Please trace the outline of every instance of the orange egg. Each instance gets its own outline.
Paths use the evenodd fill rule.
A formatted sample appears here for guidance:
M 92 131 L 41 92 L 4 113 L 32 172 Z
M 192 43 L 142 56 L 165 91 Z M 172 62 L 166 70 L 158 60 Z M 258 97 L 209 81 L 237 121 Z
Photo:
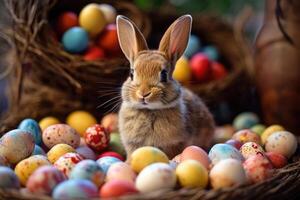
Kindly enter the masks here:
M 194 160 L 198 161 L 204 166 L 208 169 L 209 169 L 210 161 L 208 156 L 206 152 L 201 148 L 197 146 L 188 146 L 190 147 L 186 147 L 181 154 L 181 162 L 185 160 Z
M 56 27 L 59 34 L 65 33 L 64 32 L 72 27 L 78 26 L 78 17 L 74 12 L 70 12 L 70 11 L 68 12 L 64 12 L 58 17 Z
M 84 60 L 91 61 L 100 59 L 105 57 L 105 51 L 104 53 L 103 49 L 100 48 L 95 46 L 91 46 L 93 47 L 90 47 L 87 51 L 84 56 Z
M 115 24 L 110 24 L 106 26 L 104 30 L 100 35 L 98 41 L 98 45 L 107 51 L 110 52 L 115 53 L 113 52 L 118 52 L 120 49 L 118 41 L 117 31 L 116 26 Z

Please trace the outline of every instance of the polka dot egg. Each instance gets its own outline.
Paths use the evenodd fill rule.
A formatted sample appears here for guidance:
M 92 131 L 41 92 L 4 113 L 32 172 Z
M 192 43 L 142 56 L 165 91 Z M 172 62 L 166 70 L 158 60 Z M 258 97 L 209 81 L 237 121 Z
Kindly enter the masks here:
M 260 154 L 264 155 L 264 151 L 262 147 L 259 145 L 253 142 L 248 142 L 244 144 L 243 144 L 241 148 L 240 147 L 240 151 L 244 158 L 247 159 L 252 156 L 255 155 Z
M 66 154 L 60 157 L 54 164 L 55 167 L 61 171 L 62 171 L 68 178 L 70 173 L 77 163 L 78 163 L 83 160 L 83 158 L 80 154 L 76 153 L 66 153 Z
M 88 146 L 97 151 L 100 151 L 108 147 L 109 141 L 109 134 L 104 127 L 98 124 L 95 124 L 87 129 L 84 135 L 86 143 Z

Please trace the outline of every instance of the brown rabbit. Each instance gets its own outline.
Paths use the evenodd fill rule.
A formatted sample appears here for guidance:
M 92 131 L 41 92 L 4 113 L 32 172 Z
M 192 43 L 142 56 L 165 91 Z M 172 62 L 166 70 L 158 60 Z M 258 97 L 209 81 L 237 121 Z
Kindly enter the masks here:
M 192 144 L 207 148 L 210 144 L 214 129 L 214 121 L 209 111 L 200 98 L 187 89 L 182 87 L 177 81 L 172 78 L 172 74 L 177 60 L 181 57 L 185 50 L 190 35 L 192 19 L 190 15 L 185 15 L 179 18 L 168 28 L 161 41 L 158 50 L 149 50 L 146 41 L 136 25 L 127 18 L 119 15 L 117 18 L 117 30 L 120 47 L 130 63 L 130 76 L 124 83 L 122 87 L 122 104 L 119 113 L 119 126 L 121 137 L 129 159 L 132 152 L 136 149 L 143 146 L 153 146 L 157 147 L 167 154 L 171 158 L 182 152 L 185 147 Z

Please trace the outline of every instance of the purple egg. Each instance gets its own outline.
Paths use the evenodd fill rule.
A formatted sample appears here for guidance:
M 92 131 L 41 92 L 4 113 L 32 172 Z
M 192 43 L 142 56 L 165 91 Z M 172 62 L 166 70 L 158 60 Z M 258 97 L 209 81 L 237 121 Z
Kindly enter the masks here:
M 234 147 L 238 150 L 240 149 L 240 147 L 244 144 L 240 142 L 240 141 L 232 139 L 228 140 L 224 143 L 227 144 L 228 144 Z
M 81 146 L 76 149 L 77 153 L 78 153 L 86 159 L 96 160 L 96 155 L 92 149 L 87 146 Z

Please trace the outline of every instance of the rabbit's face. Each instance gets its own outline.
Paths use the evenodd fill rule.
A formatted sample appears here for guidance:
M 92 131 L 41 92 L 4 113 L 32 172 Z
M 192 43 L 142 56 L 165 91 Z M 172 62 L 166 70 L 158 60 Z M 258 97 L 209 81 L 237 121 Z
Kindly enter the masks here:
M 177 104 L 180 96 L 180 85 L 176 81 L 172 79 L 172 68 L 170 64 L 162 53 L 158 51 L 141 51 L 135 60 L 132 64 L 129 77 L 123 85 L 122 92 L 123 103 L 133 107 L 140 108 L 155 109 L 159 109 L 171 107 Z

